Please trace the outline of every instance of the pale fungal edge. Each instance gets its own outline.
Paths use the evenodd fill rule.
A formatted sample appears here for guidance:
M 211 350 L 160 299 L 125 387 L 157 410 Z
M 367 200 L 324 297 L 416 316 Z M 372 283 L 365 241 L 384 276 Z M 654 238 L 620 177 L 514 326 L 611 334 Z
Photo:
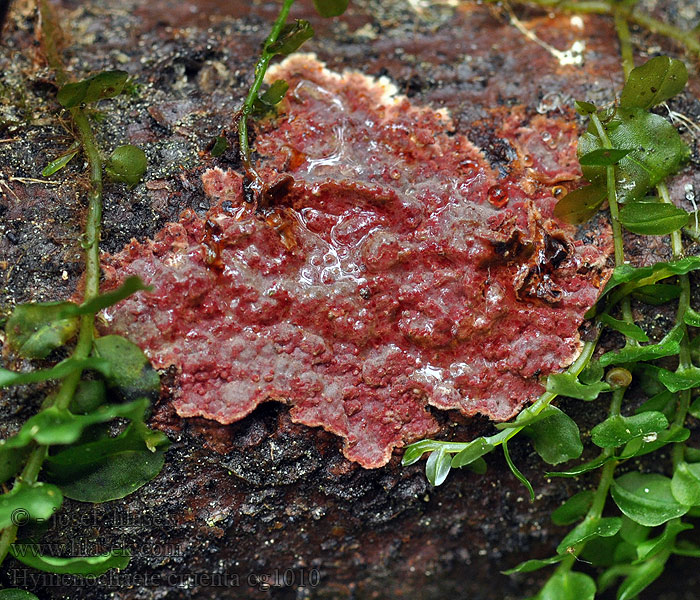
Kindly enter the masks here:
M 279 78 L 279 73 L 287 71 L 298 63 L 308 69 L 309 62 L 319 66 L 323 76 L 338 83 L 350 76 L 358 77 L 364 80 L 368 87 L 380 88 L 382 92 L 379 102 L 384 107 L 395 107 L 406 101 L 411 101 L 408 97 L 401 93 L 393 81 L 388 76 L 373 77 L 355 69 L 345 69 L 340 73 L 332 70 L 312 52 L 306 53 L 293 53 L 280 62 L 268 68 L 264 80 L 268 84 Z M 451 124 L 451 117 L 448 110 L 444 107 L 435 109 L 430 106 L 430 109 Z

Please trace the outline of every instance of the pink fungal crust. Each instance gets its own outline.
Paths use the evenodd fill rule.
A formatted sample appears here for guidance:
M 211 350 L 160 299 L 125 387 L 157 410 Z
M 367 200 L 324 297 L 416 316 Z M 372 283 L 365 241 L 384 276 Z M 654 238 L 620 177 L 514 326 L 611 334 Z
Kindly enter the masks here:
M 120 253 L 104 259 L 109 288 L 135 273 L 154 286 L 153 292 L 128 299 L 104 314 L 109 331 L 124 333 L 143 347 L 158 368 L 177 366 L 180 386 L 174 405 L 181 416 L 201 416 L 227 424 L 239 420 L 268 399 L 289 403 L 294 421 L 323 428 L 345 438 L 344 455 L 368 468 L 386 465 L 394 447 L 435 433 L 439 428 L 427 405 L 506 420 L 543 391 L 538 377 L 567 367 L 579 352 L 578 328 L 587 309 L 596 301 L 609 245 L 604 231 L 597 245 L 574 241 L 572 229 L 552 219 L 552 184 L 578 177 L 573 125 L 539 116 L 529 121 L 516 113 L 504 119 L 498 134 L 518 152 L 506 177 L 498 177 L 479 150 L 442 113 L 389 94 L 388 85 L 357 73 L 333 74 L 310 56 L 293 56 L 277 67 L 274 76 L 291 82 L 282 116 L 255 140 L 264 180 L 284 191 L 262 215 L 244 201 L 239 174 L 212 168 L 203 174 L 204 191 L 216 202 L 203 218 L 189 210 L 145 244 L 134 241 Z

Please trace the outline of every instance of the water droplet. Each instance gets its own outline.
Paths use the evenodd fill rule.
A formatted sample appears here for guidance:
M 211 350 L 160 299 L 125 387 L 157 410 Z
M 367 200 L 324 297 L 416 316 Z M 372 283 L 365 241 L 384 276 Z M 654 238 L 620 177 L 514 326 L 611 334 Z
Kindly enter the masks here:
M 494 185 L 488 190 L 487 194 L 488 200 L 493 206 L 497 208 L 501 208 L 507 205 L 509 200 L 507 192 L 502 186 L 498 185 Z
M 460 163 L 460 166 L 464 167 L 464 170 L 468 172 L 472 172 L 478 168 L 478 163 L 474 160 L 470 159 L 466 159 Z

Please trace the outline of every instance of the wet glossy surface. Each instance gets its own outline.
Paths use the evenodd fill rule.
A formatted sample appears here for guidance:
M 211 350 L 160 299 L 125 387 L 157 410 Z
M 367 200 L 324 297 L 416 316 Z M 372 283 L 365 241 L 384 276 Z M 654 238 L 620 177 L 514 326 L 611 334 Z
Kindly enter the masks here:
M 203 219 L 189 212 L 145 245 L 135 243 L 107 261 L 106 272 L 113 282 L 135 272 L 154 285 L 154 293 L 129 300 L 105 315 L 112 330 L 123 332 L 146 349 L 158 367 L 176 365 L 182 371 L 176 407 L 180 416 L 204 416 L 228 424 L 250 413 L 261 402 L 272 399 L 288 402 L 294 421 L 323 427 L 345 438 L 344 455 L 370 468 L 386 464 L 395 446 L 435 433 L 437 425 L 427 405 L 505 420 L 542 391 L 537 377 L 567 366 L 578 351 L 581 317 L 597 296 L 606 249 L 573 242 L 572 233 L 551 220 L 553 183 L 576 178 L 573 125 L 538 117 L 527 123 L 515 113 L 504 119 L 499 132 L 512 157 L 505 176 L 493 170 L 480 151 L 455 129 L 447 115 L 392 95 L 391 84 L 355 74 L 336 75 L 308 56 L 295 56 L 271 74 L 291 82 L 285 115 L 257 135 L 262 176 L 271 184 L 290 173 L 295 184 L 261 215 L 243 201 L 240 176 L 214 168 L 203 175 L 204 191 L 218 202 Z

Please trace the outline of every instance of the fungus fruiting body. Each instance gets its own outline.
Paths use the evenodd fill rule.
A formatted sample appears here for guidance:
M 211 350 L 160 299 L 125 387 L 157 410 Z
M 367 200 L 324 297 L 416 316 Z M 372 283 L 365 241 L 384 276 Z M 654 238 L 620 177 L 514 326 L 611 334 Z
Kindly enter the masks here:
M 438 425 L 428 406 L 505 420 L 542 392 L 540 377 L 568 366 L 580 348 L 578 328 L 603 283 L 608 244 L 605 231 L 591 244 L 575 238 L 573 229 L 552 218 L 555 184 L 578 177 L 575 144 L 577 131 L 569 123 L 538 116 L 528 121 L 520 112 L 503 118 L 496 133 L 513 152 L 506 173 L 494 168 L 464 132 L 457 132 L 446 112 L 413 105 L 387 82 L 352 72 L 336 75 L 308 55 L 292 55 L 271 74 L 291 84 L 281 115 L 257 133 L 258 170 L 268 187 L 266 201 L 256 207 L 245 201 L 241 176 L 214 167 L 203 174 L 204 189 L 214 204 L 204 217 L 187 210 L 177 223 L 168 224 L 153 241 L 135 242 L 103 262 L 110 286 L 135 273 L 153 286 L 153 292 L 129 299 L 104 314 L 107 326 L 141 344 L 157 367 L 177 366 L 179 389 L 174 405 L 181 416 L 203 416 L 226 424 L 239 420 L 269 399 L 289 403 L 294 421 L 324 428 L 344 438 L 344 455 L 368 468 L 387 464 L 393 448 L 436 432 Z

